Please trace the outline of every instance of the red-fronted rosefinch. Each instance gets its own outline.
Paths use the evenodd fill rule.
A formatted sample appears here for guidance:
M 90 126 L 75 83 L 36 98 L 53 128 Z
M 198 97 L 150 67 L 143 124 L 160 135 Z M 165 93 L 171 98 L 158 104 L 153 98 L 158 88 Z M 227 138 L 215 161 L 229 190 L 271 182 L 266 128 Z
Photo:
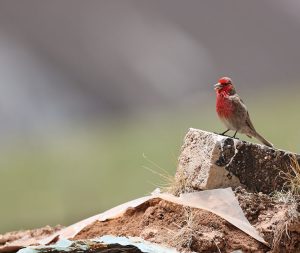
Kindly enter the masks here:
M 230 78 L 228 77 L 222 77 L 216 85 L 215 83 L 216 99 L 216 110 L 218 115 L 221 120 L 225 125 L 228 129 L 221 135 L 225 135 L 229 130 L 235 130 L 234 139 L 238 131 L 239 133 L 246 134 L 249 138 L 253 137 L 257 139 L 267 146 L 272 147 L 274 146 L 259 134 L 256 131 L 250 119 L 249 114 L 247 108 L 243 102 L 237 94 Z

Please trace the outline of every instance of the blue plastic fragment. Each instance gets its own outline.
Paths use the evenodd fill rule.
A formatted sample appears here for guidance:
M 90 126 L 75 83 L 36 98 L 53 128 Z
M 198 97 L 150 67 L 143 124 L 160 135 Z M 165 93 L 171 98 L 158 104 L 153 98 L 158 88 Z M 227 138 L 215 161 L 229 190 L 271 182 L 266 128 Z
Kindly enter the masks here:
M 86 245 L 76 243 L 76 241 L 72 241 L 65 239 L 61 239 L 63 240 L 60 240 L 56 243 L 52 245 L 44 246 L 31 246 L 19 250 L 18 253 L 37 253 L 41 251 L 46 251 L 44 250 L 49 249 L 56 250 L 62 252 L 66 252 L 74 250 L 75 248 L 85 251 L 83 250 L 88 250 L 89 247 Z
M 36 253 L 39 251 L 30 247 L 26 247 L 26 248 L 21 249 L 16 252 L 19 253 Z
M 98 243 L 102 243 L 107 245 L 112 244 L 119 244 L 123 246 L 131 245 L 136 247 L 143 252 L 152 253 L 179 253 L 177 250 L 161 246 L 160 245 L 148 242 L 138 237 L 120 237 L 107 235 L 95 239 L 80 241 L 72 241 L 65 239 L 60 240 L 56 243 L 52 245 L 44 246 L 31 246 L 19 250 L 18 253 L 39 253 L 44 252 L 48 250 L 55 250 L 61 252 L 65 252 L 76 251 L 80 250 L 84 252 L 90 248 L 90 242 Z
M 142 238 L 136 237 L 119 237 L 110 235 L 106 235 L 101 237 L 100 238 L 92 239 L 92 241 L 106 244 L 119 244 L 124 246 L 128 245 L 132 245 L 144 252 L 151 253 L 158 253 L 156 252 L 163 253 L 180 253 L 175 249 L 169 248 L 143 240 Z

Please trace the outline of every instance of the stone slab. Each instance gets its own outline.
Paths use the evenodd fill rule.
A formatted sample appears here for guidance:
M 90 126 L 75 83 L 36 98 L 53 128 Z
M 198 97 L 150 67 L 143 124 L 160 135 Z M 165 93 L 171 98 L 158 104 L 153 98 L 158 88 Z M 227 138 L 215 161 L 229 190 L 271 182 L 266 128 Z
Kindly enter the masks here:
M 234 188 L 240 185 L 244 186 L 249 190 L 258 192 L 269 193 L 283 189 L 287 185 L 285 177 L 285 173 L 294 174 L 290 166 L 292 153 L 287 151 L 270 148 L 266 146 L 243 141 L 201 130 L 191 128 L 186 135 L 183 144 L 175 177 L 177 184 L 182 183 L 187 191 L 210 189 L 230 187 Z M 300 156 L 296 155 L 299 163 Z

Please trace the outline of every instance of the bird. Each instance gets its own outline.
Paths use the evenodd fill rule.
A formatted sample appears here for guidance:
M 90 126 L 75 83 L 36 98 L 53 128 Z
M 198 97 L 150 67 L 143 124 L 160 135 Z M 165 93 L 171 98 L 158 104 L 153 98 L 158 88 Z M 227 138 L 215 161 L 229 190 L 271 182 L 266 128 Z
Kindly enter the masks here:
M 236 134 L 239 133 L 247 135 L 250 138 L 254 137 L 255 138 L 265 145 L 269 147 L 273 147 L 273 144 L 267 140 L 256 131 L 252 122 L 250 118 L 249 113 L 246 106 L 242 100 L 236 92 L 234 85 L 233 87 L 232 79 L 228 77 L 223 77 L 219 79 L 218 83 L 213 86 L 216 92 L 216 111 L 219 118 L 224 123 L 227 128 L 227 130 L 219 135 L 224 135 L 231 130 L 235 131 L 233 138 L 236 138 Z

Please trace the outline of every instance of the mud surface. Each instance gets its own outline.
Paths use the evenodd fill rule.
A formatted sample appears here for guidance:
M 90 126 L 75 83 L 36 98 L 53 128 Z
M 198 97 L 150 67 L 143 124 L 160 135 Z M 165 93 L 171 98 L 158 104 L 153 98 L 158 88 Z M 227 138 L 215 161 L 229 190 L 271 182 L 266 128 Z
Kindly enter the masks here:
M 19 250 L 21 248 L 26 247 L 30 245 L 37 245 L 39 244 L 39 240 L 43 239 L 49 236 L 62 229 L 63 227 L 59 225 L 55 227 L 45 226 L 46 227 L 30 230 L 23 230 L 6 233 L 2 235 L 0 233 L 0 252 L 15 252 Z
M 236 196 L 245 215 L 251 224 L 260 232 L 263 237 L 272 247 L 272 252 L 300 252 L 300 197 L 295 197 L 291 199 L 284 199 L 281 200 L 274 196 L 273 197 L 260 193 L 250 193 L 240 187 L 235 190 Z M 283 197 L 287 198 L 287 196 Z
M 77 240 L 83 240 L 98 237 L 105 235 L 126 236 L 135 236 L 169 247 L 173 247 L 182 252 L 232 252 L 236 250 L 242 250 L 242 252 L 300 252 L 300 200 L 294 198 L 290 200 L 277 198 L 260 193 L 251 193 L 240 187 L 234 190 L 236 196 L 245 215 L 249 221 L 261 234 L 264 239 L 269 243 L 269 247 L 257 241 L 232 225 L 225 220 L 214 214 L 204 210 L 186 207 L 159 199 L 152 199 L 135 208 L 128 209 L 122 217 L 102 222 L 97 221 L 85 228 L 72 239 Z M 25 242 L 34 239 L 33 243 L 39 239 L 47 236 L 61 229 L 61 227 L 50 228 L 49 226 L 41 229 L 13 232 L 2 235 L 0 235 L 0 249 L 4 244 L 18 242 Z M 137 249 L 132 248 L 132 253 Z M 126 249 L 123 252 L 131 252 Z M 119 247 L 118 252 L 122 252 Z M 95 252 L 100 252 L 98 248 Z
M 6 233 L 2 235 L 0 233 L 0 247 L 5 244 L 10 243 L 12 243 L 18 241 L 23 241 L 33 239 L 37 240 L 40 239 L 47 237 L 60 230 L 64 227 L 59 225 L 55 227 L 45 226 L 46 227 L 30 230 L 25 230 L 10 232 Z
M 147 202 L 136 208 L 132 208 L 126 211 L 125 215 L 119 218 L 102 222 L 98 221 L 90 225 L 80 232 L 74 239 L 85 239 L 110 234 L 118 236 L 137 236 L 156 243 L 175 248 L 181 252 L 231 252 L 235 250 L 241 250 L 244 252 L 300 252 L 300 224 L 297 203 L 286 201 L 280 201 L 267 195 L 260 193 L 250 193 L 240 187 L 235 190 L 236 196 L 245 215 L 249 221 L 261 234 L 271 247 L 268 247 L 257 241 L 215 214 L 202 210 L 180 206 L 160 199 L 154 199 Z
M 216 215 L 206 211 L 197 209 L 183 207 L 160 199 L 153 199 L 136 208 L 129 209 L 123 217 L 103 222 L 97 221 L 84 229 L 73 239 L 85 239 L 110 234 L 120 236 L 138 236 L 150 241 L 177 248 L 180 252 L 231 252 L 235 250 L 241 249 L 247 252 L 254 250 L 257 252 L 265 252 L 268 248 L 229 223 Z

